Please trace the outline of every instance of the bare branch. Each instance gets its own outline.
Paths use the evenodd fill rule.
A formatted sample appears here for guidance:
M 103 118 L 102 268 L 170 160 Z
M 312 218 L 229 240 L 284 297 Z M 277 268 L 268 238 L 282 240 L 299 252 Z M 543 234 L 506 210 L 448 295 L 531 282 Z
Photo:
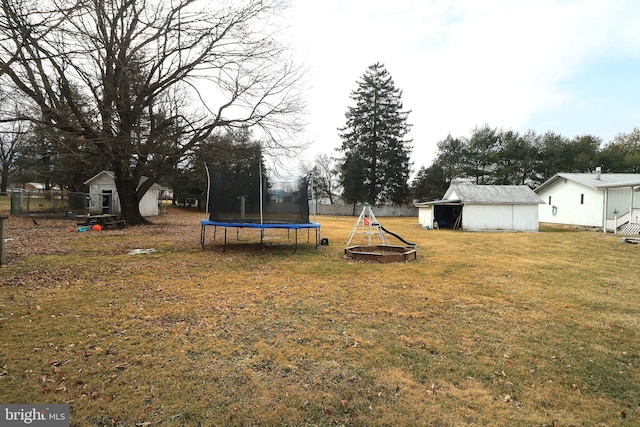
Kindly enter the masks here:
M 266 18 L 282 7 L 277 0 L 244 0 L 216 8 L 204 0 L 53 0 L 50 9 L 44 11 L 37 0 L 1 0 L 0 24 L 0 82 L 15 87 L 37 106 L 37 112 L 29 120 L 51 128 L 51 134 L 66 135 L 61 140 L 79 138 L 94 146 L 116 173 L 119 190 L 131 195 L 130 187 L 136 188 L 142 175 L 158 178 L 221 126 L 254 126 L 261 129 L 265 139 L 276 148 L 292 148 L 281 137 L 296 131 L 299 123 L 298 115 L 303 107 L 298 87 L 302 73 L 292 63 L 286 50 L 274 36 Z

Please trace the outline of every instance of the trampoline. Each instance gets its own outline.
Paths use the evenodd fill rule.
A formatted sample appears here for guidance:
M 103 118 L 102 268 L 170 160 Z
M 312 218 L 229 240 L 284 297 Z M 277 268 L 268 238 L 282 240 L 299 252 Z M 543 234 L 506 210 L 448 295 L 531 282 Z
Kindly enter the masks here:
M 290 241 L 293 230 L 295 239 L 294 254 L 298 249 L 298 231 L 307 229 L 307 243 L 311 238 L 311 230 L 315 230 L 315 246 L 318 250 L 320 224 L 309 221 L 308 188 L 308 177 L 277 181 L 272 177 L 263 173 L 265 169 L 259 154 L 229 162 L 226 168 L 214 168 L 209 176 L 210 187 L 208 200 L 209 218 L 201 220 L 201 244 L 204 251 L 207 247 L 206 241 L 207 227 L 213 227 L 213 238 L 215 242 L 218 227 L 223 228 L 224 232 L 223 251 L 227 249 L 227 230 L 230 228 L 238 230 L 242 228 L 259 230 L 260 236 L 260 245 L 263 251 L 265 230 L 274 229 L 286 229 Z
M 320 223 L 314 223 L 240 223 L 205 220 L 201 220 L 201 244 L 204 250 L 206 250 L 206 227 L 210 226 L 214 226 L 214 233 L 213 240 L 215 241 L 218 226 L 224 228 L 224 235 L 223 252 L 226 251 L 227 243 L 227 228 L 236 228 L 234 229 L 244 228 L 258 229 L 260 232 L 260 244 L 263 248 L 264 233 L 266 229 L 285 229 L 290 233 L 291 229 L 295 231 L 294 253 L 296 253 L 298 248 L 298 230 L 305 229 L 308 231 L 307 242 L 310 242 L 311 229 L 315 229 L 315 248 L 318 249 L 319 243 L 319 237 Z

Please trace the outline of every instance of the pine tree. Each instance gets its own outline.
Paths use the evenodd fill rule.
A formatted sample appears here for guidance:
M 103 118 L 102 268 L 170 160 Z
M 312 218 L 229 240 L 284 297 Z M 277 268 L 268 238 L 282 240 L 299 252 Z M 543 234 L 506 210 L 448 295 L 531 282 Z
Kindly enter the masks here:
M 346 114 L 346 125 L 339 129 L 342 145 L 339 150 L 343 155 L 340 166 L 340 180 L 344 190 L 343 197 L 347 203 L 368 202 L 375 205 L 390 203 L 398 205 L 406 201 L 409 195 L 409 187 L 411 140 L 405 138 L 411 127 L 406 121 L 409 111 L 402 111 L 401 90 L 396 88 L 391 76 L 381 63 L 376 63 L 369 67 L 358 83 L 358 88 L 351 93 L 351 99 L 355 102 L 355 106 L 349 107 Z
M 435 162 L 427 168 L 423 166 L 417 173 L 415 178 L 411 184 L 411 195 L 414 200 L 423 201 L 439 200 L 444 195 L 449 185 L 446 180 L 445 170 L 439 162 Z

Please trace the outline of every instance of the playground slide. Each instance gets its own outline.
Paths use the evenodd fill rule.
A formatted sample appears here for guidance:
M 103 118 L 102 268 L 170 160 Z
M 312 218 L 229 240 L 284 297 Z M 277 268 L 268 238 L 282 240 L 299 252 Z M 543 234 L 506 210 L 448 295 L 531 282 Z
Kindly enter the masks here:
M 405 244 L 409 246 L 416 246 L 416 244 L 411 242 L 409 242 L 402 238 L 402 237 L 395 233 L 390 231 L 381 225 L 379 225 L 382 230 L 387 233 L 392 235 Z

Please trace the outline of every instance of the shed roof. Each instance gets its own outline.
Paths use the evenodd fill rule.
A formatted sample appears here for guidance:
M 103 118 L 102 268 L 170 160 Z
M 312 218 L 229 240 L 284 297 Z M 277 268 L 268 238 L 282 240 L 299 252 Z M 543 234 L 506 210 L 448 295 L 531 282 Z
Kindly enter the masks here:
M 545 202 L 531 190 L 528 186 L 520 185 L 486 185 L 464 184 L 452 184 L 444 195 L 443 199 L 447 199 L 451 198 L 458 199 L 464 204 L 518 204 L 523 205 L 530 204 L 537 205 Z
M 502 204 L 509 205 L 537 205 L 545 202 L 527 186 L 521 185 L 487 185 L 465 184 L 452 184 L 446 192 L 442 200 L 415 204 L 417 206 L 423 206 L 437 204 L 457 203 L 464 204 L 491 204 L 498 205 Z
M 115 180 L 115 175 L 113 171 L 103 170 L 102 171 L 98 173 L 84 182 L 85 185 L 88 185 L 99 177 L 103 175 L 105 175 L 109 177 L 114 180 Z
M 584 186 L 595 189 L 634 186 L 640 185 L 640 174 L 596 173 L 558 173 L 535 189 L 536 193 L 545 188 L 562 179 L 572 181 Z
M 84 182 L 85 185 L 89 185 L 99 177 L 102 175 L 106 175 L 115 181 L 115 174 L 113 171 L 103 170 L 95 175 Z M 157 183 L 153 183 L 150 189 L 157 190 L 165 190 L 168 188 L 162 186 Z M 144 182 L 148 180 L 148 177 L 142 176 L 139 182 L 139 186 Z
M 414 206 L 417 207 L 435 205 L 458 205 L 462 204 L 460 199 L 447 199 L 445 200 L 437 200 L 424 202 L 420 202 L 414 203 Z

